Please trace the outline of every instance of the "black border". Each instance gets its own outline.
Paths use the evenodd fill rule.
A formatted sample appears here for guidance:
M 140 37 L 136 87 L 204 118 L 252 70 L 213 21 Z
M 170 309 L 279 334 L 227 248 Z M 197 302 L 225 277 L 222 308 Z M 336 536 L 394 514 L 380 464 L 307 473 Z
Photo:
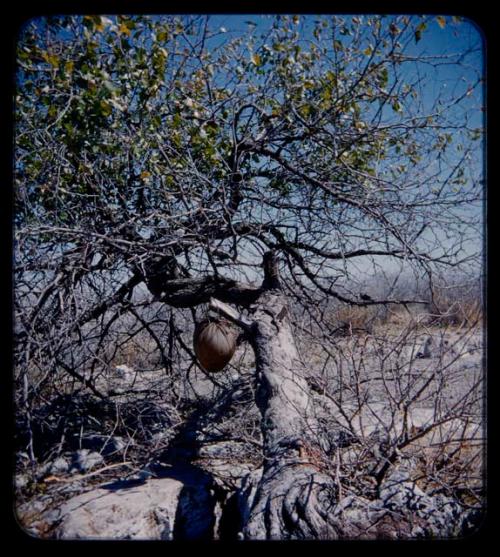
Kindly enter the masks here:
M 485 305 L 488 316 L 496 315 L 496 289 L 494 257 L 495 245 L 490 224 L 495 215 L 495 196 L 499 186 L 497 166 L 491 163 L 496 155 L 494 141 L 498 124 L 498 63 L 497 52 L 500 35 L 500 23 L 494 4 L 486 1 L 442 0 L 381 1 L 353 0 L 346 2 L 289 1 L 285 2 L 231 2 L 227 1 L 174 3 L 150 0 L 92 0 L 84 1 L 42 0 L 37 2 L 8 6 L 0 39 L 0 60 L 4 85 L 0 90 L 1 127 L 4 144 L 2 151 L 2 167 L 5 173 L 0 208 L 2 262 L 3 298 L 6 302 L 1 311 L 5 328 L 2 338 L 7 341 L 2 360 L 0 410 L 3 414 L 8 440 L 3 447 L 8 447 L 0 461 L 2 465 L 2 520 L 2 541 L 15 543 L 15 551 L 41 546 L 48 550 L 72 550 L 83 544 L 84 550 L 115 545 L 120 550 L 137 548 L 137 543 L 169 552 L 182 549 L 183 543 L 147 541 L 130 543 L 125 547 L 122 541 L 94 541 L 42 540 L 29 536 L 18 524 L 14 515 L 13 474 L 13 448 L 14 412 L 12 396 L 12 284 L 11 269 L 13 236 L 12 225 L 13 102 L 15 86 L 15 49 L 18 33 L 22 26 L 33 17 L 58 14 L 142 14 L 211 13 L 215 14 L 266 13 L 325 13 L 348 14 L 364 13 L 393 14 L 459 15 L 465 17 L 477 26 L 484 39 L 485 68 L 487 77 L 485 93 L 487 142 L 485 152 L 487 202 L 485 212 L 485 287 Z M 353 541 L 269 542 L 238 542 L 227 549 L 240 551 L 249 544 L 251 551 L 270 543 L 270 547 L 292 544 L 316 550 L 373 550 L 375 545 L 384 550 L 406 551 L 416 544 L 417 551 L 432 549 L 440 550 L 450 544 L 453 551 L 460 549 L 480 549 L 482 544 L 494 540 L 493 527 L 493 516 L 498 486 L 491 447 L 487 454 L 487 498 L 488 508 L 481 527 L 466 538 L 445 540 Z M 487 379 L 488 400 L 487 409 L 487 434 L 495 430 L 492 426 L 496 406 L 494 396 L 498 392 L 494 351 L 490 349 L 494 341 L 491 329 L 494 319 L 489 324 L 485 322 Z M 226 542 L 209 542 L 218 551 Z M 200 542 L 187 542 L 194 551 Z

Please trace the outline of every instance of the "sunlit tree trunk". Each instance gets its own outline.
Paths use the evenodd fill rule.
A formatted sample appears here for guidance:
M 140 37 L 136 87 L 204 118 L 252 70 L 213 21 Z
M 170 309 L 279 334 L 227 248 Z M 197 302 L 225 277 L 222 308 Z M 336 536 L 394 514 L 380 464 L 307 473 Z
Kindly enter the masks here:
M 265 266 L 266 279 L 263 284 L 263 292 L 250 309 L 252 322 L 238 320 L 227 306 L 216 301 L 212 303 L 212 307 L 247 328 L 256 359 L 256 403 L 262 415 L 263 450 L 264 464 L 258 485 L 242 493 L 242 535 L 247 539 L 335 538 L 335 531 L 328 519 L 329 511 L 336 501 L 335 487 L 332 478 L 323 471 L 319 455 L 312 412 L 310 390 L 306 382 L 306 369 L 299 356 L 288 315 L 287 300 L 280 287 L 276 261 L 268 257 Z

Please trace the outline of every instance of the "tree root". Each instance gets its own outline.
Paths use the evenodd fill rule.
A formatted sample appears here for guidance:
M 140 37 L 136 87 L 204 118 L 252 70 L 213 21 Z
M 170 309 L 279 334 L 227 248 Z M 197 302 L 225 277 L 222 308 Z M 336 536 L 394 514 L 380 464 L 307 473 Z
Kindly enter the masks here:
M 332 478 L 310 466 L 295 462 L 268 468 L 264 473 L 256 489 L 252 479 L 242 492 L 243 500 L 243 521 L 242 538 L 247 539 L 334 539 L 338 537 L 334 525 L 328 518 L 337 498 L 335 485 Z

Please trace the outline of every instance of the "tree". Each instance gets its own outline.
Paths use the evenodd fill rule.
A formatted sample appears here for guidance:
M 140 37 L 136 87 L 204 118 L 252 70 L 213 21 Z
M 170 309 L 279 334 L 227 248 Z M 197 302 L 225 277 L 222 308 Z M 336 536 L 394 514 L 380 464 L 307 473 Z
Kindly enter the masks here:
M 131 314 L 153 338 L 164 369 L 172 374 L 174 349 L 190 352 L 174 322 L 184 309 L 209 306 L 241 327 L 256 354 L 256 402 L 262 415 L 264 471 L 243 528 L 246 537 L 326 537 L 338 535 L 327 510 L 338 497 L 336 484 L 313 457 L 319 434 L 311 411 L 309 373 L 293 338 L 303 316 L 309 317 L 314 336 L 322 332 L 326 344 L 333 330 L 327 315 L 332 302 L 362 308 L 390 308 L 419 304 L 437 311 L 433 296 L 439 276 L 448 269 L 474 267 L 480 260 L 481 206 L 481 40 L 470 24 L 439 17 L 312 17 L 283 15 L 245 23 L 235 18 L 242 31 L 227 30 L 215 17 L 86 16 L 37 19 L 26 24 L 19 41 L 16 103 L 15 214 L 16 264 L 16 377 L 20 383 L 18 404 L 29 424 L 44 387 L 54 380 L 56 371 L 105 398 L 95 381 L 109 366 L 114 323 Z M 156 316 L 145 316 L 137 310 L 150 303 L 169 307 L 168 348 L 153 328 Z M 362 276 L 385 272 L 395 278 L 384 295 L 365 295 Z M 462 38 L 460 50 L 448 52 L 435 46 L 436 33 Z M 398 284 L 411 276 L 428 290 L 396 296 Z M 35 460 L 33 427 L 26 445 Z M 134 296 L 145 284 L 150 294 L 145 300 Z

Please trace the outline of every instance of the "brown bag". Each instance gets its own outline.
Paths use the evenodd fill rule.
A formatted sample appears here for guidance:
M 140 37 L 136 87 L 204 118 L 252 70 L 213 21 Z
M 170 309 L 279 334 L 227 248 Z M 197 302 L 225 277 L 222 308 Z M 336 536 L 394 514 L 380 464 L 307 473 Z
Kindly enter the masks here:
M 209 320 L 207 319 L 197 324 L 194 333 L 194 349 L 197 357 L 202 367 L 208 372 L 217 372 L 222 370 L 230 361 L 236 349 L 237 332 L 231 327 L 230 323 L 224 320 Z

